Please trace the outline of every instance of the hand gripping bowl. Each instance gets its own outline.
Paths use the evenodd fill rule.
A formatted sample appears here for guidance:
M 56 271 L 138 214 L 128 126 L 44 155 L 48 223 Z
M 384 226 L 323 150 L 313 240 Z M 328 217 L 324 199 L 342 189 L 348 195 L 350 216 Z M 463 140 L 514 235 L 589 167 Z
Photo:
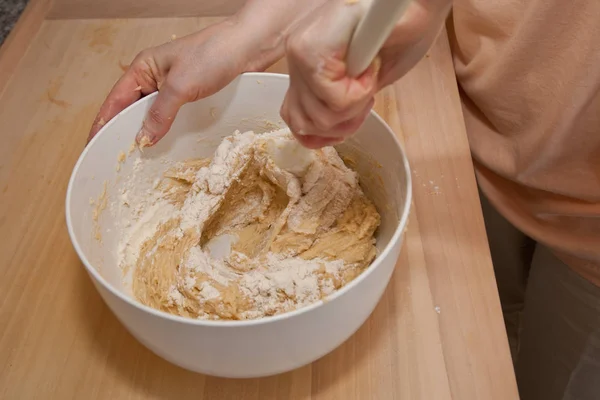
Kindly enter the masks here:
M 89 199 L 97 199 L 104 189 L 105 181 L 108 205 L 117 194 L 115 188 L 121 177 L 132 171 L 135 157 L 143 157 L 160 164 L 161 160 L 179 160 L 211 156 L 221 139 L 236 130 L 261 132 L 274 129 L 273 123 L 280 123 L 279 110 L 288 85 L 288 76 L 266 73 L 248 73 L 241 76 L 217 94 L 203 100 L 184 106 L 178 115 L 169 134 L 158 144 L 140 154 L 137 150 L 126 159 L 120 168 L 115 168 L 120 154 L 127 153 L 155 96 L 148 96 L 126 109 L 106 125 L 83 151 L 72 173 L 66 197 L 66 219 L 71 240 L 95 286 L 106 303 L 131 334 L 152 351 L 167 360 L 189 370 L 221 377 L 259 377 L 285 372 L 312 362 L 336 348 L 356 331 L 372 312 L 388 283 L 398 258 L 411 202 L 411 183 L 408 163 L 402 148 L 392 131 L 373 111 L 357 134 L 337 150 L 351 161 L 353 168 L 358 171 L 362 187 L 375 204 L 382 217 L 382 222 L 377 234 L 378 257 L 365 271 L 349 284 L 320 302 L 292 312 L 256 320 L 236 321 L 210 321 L 190 319 L 172 315 L 144 306 L 133 298 L 123 283 L 123 272 L 118 265 L 115 218 L 105 209 L 94 222 L 94 208 Z M 102 242 L 95 239 L 97 232 L 101 234 Z

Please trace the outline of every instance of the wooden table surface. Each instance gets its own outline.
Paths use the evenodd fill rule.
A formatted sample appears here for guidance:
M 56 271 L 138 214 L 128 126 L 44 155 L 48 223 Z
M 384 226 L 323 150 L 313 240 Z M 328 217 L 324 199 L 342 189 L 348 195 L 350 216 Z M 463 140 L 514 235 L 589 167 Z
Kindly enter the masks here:
M 399 399 L 424 400 L 513 399 L 518 397 L 502 319 L 446 33 L 442 34 L 428 55 L 407 77 L 378 95 L 376 108 L 403 141 L 413 170 L 414 206 L 402 254 L 388 289 L 372 316 L 352 338 L 326 357 L 308 366 L 279 376 L 249 380 L 218 379 L 185 371 L 160 359 L 132 338 L 101 301 L 70 243 L 65 225 L 64 200 L 69 175 L 84 145 L 89 126 L 106 93 L 135 54 L 142 49 L 205 27 L 217 18 L 188 16 L 231 13 L 242 1 L 192 1 L 76 0 L 33 0 L 0 52 L 0 399 L 188 399 Z M 275 65 L 272 70 L 285 71 L 285 62 Z

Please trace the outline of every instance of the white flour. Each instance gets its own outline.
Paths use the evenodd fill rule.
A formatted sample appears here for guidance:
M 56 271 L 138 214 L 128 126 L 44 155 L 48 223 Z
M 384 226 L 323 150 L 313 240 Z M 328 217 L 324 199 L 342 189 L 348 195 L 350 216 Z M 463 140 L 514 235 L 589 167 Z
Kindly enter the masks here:
M 179 225 L 166 234 L 176 242 L 192 231 L 199 237 L 213 214 L 219 210 L 230 187 L 246 170 L 251 161 L 262 163 L 261 174 L 284 189 L 290 200 L 282 214 L 284 222 L 295 232 L 313 234 L 318 227 L 331 226 L 346 208 L 355 192 L 359 191 L 356 174 L 347 168 L 333 149 L 323 149 L 323 155 L 335 173 L 326 173 L 323 162 L 316 160 L 312 153 L 302 152 L 303 164 L 286 170 L 283 162 L 294 149 L 288 142 L 293 141 L 287 129 L 260 135 L 238 132 L 222 141 L 209 165 L 201 168 L 194 174 L 192 170 L 180 172 L 193 183 L 183 203 L 176 207 L 168 198 L 168 194 L 158 188 L 161 179 L 148 176 L 144 159 L 136 159 L 132 172 L 122 188 L 118 205 L 122 236 L 119 242 L 118 256 L 125 275 L 125 285 L 131 287 L 133 271 L 140 265 L 141 251 L 145 244 L 156 235 L 157 230 L 170 220 L 179 219 Z M 203 305 L 223 300 L 223 288 L 235 286 L 240 294 L 251 302 L 251 307 L 242 311 L 238 318 L 251 319 L 296 309 L 317 302 L 335 290 L 349 266 L 343 260 L 303 259 L 294 254 L 268 253 L 252 259 L 237 251 L 219 258 L 198 243 L 189 248 L 177 264 L 177 275 L 165 294 L 164 307 L 188 311 L 192 300 L 195 307 L 199 307 L 198 318 L 220 318 L 202 311 Z M 229 221 L 230 226 L 241 224 L 250 216 L 269 206 L 264 204 L 265 197 L 254 196 L 252 191 Z M 168 238 L 162 236 L 144 255 L 151 258 Z M 262 143 L 264 151 L 257 150 Z M 319 188 L 318 193 L 312 188 Z M 314 194 L 325 197 L 317 198 Z

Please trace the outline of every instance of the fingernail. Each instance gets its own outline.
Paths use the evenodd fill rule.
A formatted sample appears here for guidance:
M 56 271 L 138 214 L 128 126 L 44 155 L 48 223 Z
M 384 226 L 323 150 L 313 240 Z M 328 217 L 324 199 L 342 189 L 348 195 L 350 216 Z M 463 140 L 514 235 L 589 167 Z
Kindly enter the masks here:
M 146 132 L 142 128 L 136 137 L 136 140 L 140 149 L 150 146 L 153 144 L 153 137 Z
M 373 61 L 372 63 L 373 67 L 373 75 L 376 79 L 378 75 L 381 67 L 381 58 L 378 56 L 376 56 Z

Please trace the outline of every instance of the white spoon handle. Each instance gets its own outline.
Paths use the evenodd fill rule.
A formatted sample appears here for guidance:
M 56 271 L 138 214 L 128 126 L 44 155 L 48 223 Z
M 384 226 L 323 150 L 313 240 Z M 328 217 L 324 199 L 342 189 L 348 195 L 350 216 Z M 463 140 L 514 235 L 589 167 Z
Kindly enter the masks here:
M 369 66 L 379 51 L 397 23 L 405 12 L 412 0 L 372 0 L 371 5 L 356 28 L 350 43 L 346 60 L 349 76 L 354 77 L 358 76 L 364 72 Z

